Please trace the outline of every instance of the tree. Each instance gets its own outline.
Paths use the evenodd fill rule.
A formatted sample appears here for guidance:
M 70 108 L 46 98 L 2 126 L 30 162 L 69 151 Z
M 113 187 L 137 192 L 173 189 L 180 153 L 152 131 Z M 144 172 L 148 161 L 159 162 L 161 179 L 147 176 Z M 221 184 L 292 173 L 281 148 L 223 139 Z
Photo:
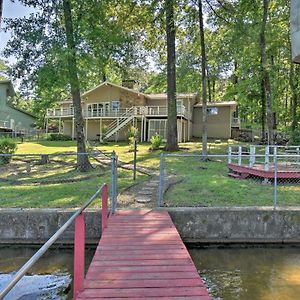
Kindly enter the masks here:
M 76 47 L 81 40 L 74 38 L 74 33 L 71 6 L 70 0 L 60 2 L 46 1 L 42 0 L 38 1 L 22 0 L 22 4 L 27 5 L 32 5 L 38 8 L 37 12 L 27 17 L 7 20 L 6 24 L 12 31 L 12 37 L 8 43 L 5 52 L 6 56 L 14 55 L 18 58 L 17 62 L 12 69 L 14 77 L 21 78 L 23 84 L 28 90 L 32 87 L 32 92 L 36 95 L 39 86 L 35 87 L 35 83 L 40 83 L 40 75 L 44 77 L 43 87 L 51 86 L 52 92 L 57 86 L 62 91 L 71 91 L 75 113 L 74 113 L 76 128 L 77 150 L 80 154 L 86 152 L 83 128 L 83 122 L 81 106 L 77 61 L 76 62 L 77 52 Z M 90 166 L 87 155 L 78 155 L 77 162 L 77 168 L 81 171 L 86 171 Z
M 274 124 L 273 120 L 274 118 L 272 109 L 271 86 L 269 72 L 267 64 L 266 41 L 265 34 L 268 15 L 269 0 L 263 0 L 263 14 L 260 37 L 261 59 L 262 86 L 263 87 L 262 92 L 262 103 L 266 102 L 267 124 L 267 131 L 268 133 L 267 138 L 268 144 L 273 144 L 273 130 Z M 264 120 L 264 118 L 261 119 Z
M 4 60 L 0 59 L 0 80 L 7 80 L 8 78 L 9 67 L 8 66 L 5 62 Z
M 80 87 L 78 77 L 78 71 L 76 59 L 76 47 L 74 39 L 74 35 L 72 18 L 71 5 L 70 0 L 63 0 L 63 10 L 65 26 L 65 30 L 67 42 L 67 63 L 69 75 L 69 80 L 70 84 L 74 110 L 74 115 L 76 127 L 77 153 L 86 153 L 85 139 L 84 134 L 84 123 L 82 113 L 81 101 L 80 92 Z M 77 168 L 81 171 L 87 171 L 90 166 L 89 161 L 87 155 L 82 155 L 78 154 L 77 161 Z
M 174 10 L 174 0 L 166 0 L 165 4 L 166 20 L 167 49 L 167 86 L 168 108 L 168 121 L 167 138 L 166 151 L 178 151 L 177 130 L 177 116 L 176 93 L 176 67 L 175 44 L 175 33 Z
M 201 77 L 202 87 L 202 159 L 205 160 L 207 159 L 207 78 L 206 74 L 207 70 L 206 63 L 206 56 L 205 45 L 204 32 L 203 17 L 202 4 L 202 0 L 198 0 L 199 25 L 200 32 L 201 52 L 201 71 L 202 79 Z
M 289 81 L 291 92 L 291 110 L 292 118 L 291 127 L 291 131 L 293 132 L 297 129 L 298 125 L 298 115 L 297 111 L 299 100 L 299 94 L 298 89 L 299 91 L 299 85 L 300 71 L 299 67 L 291 63 L 290 68 L 289 77 Z

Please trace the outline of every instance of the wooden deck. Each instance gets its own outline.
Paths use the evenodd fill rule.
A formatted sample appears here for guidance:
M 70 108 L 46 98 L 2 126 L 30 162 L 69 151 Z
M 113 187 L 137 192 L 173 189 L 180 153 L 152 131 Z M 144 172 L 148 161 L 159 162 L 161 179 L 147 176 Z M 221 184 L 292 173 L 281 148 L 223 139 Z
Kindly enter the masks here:
M 275 174 L 274 171 L 274 165 L 270 163 L 269 169 L 268 171 L 264 170 L 264 165 L 262 164 L 259 165 L 257 164 L 252 167 L 247 166 L 243 165 L 233 164 L 232 163 L 227 165 L 230 171 L 241 174 L 252 176 L 269 179 L 274 179 Z M 298 165 L 286 165 L 278 164 L 277 177 L 279 179 L 300 179 L 300 166 Z
M 84 288 L 79 294 L 77 299 L 147 299 L 188 299 L 207 300 L 211 298 L 191 259 L 189 254 L 167 212 L 139 210 L 140 211 L 120 211 L 108 219 L 108 225 L 102 236 L 84 282 Z

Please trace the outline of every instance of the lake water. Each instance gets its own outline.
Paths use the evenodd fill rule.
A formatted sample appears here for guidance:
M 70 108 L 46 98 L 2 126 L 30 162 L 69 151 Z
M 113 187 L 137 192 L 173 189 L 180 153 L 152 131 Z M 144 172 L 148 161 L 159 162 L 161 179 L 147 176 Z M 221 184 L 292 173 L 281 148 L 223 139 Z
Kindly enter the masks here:
M 73 250 L 69 248 L 60 248 L 52 248 L 46 252 L 28 273 L 28 276 L 21 280 L 5 298 L 5 300 L 32 300 L 57 299 L 61 300 L 66 299 L 71 299 L 72 289 L 71 285 L 73 265 Z M 7 247 L 2 247 L 0 247 L 0 290 L 2 289 L 12 276 L 14 272 L 18 270 L 39 248 L 21 247 L 13 246 Z M 93 256 L 95 249 L 86 249 L 86 266 L 88 266 Z
M 218 249 L 214 248 L 202 249 L 190 249 L 189 251 L 194 261 L 199 272 L 209 287 L 210 292 L 215 299 L 234 300 L 232 299 L 251 300 L 300 300 L 300 248 L 293 247 L 275 248 L 255 248 L 228 248 Z
M 275 248 L 238 248 L 222 248 L 190 249 L 189 251 L 202 277 L 205 281 L 214 299 L 235 300 L 235 299 L 248 300 L 296 300 L 300 299 L 300 248 L 293 247 Z M 46 253 L 30 272 L 31 275 L 36 274 L 40 276 L 35 277 L 29 276 L 23 286 L 27 288 L 35 282 L 34 286 L 38 287 L 40 284 L 46 292 L 48 288 L 56 285 L 58 288 L 58 294 L 53 298 L 53 293 L 49 296 L 37 296 L 34 291 L 26 296 L 9 298 L 9 300 L 21 299 L 31 300 L 44 299 L 71 299 L 71 292 L 70 279 L 72 274 L 73 250 L 61 248 L 53 249 Z M 4 278 L 16 270 L 32 256 L 37 249 L 25 247 L 0 247 L 0 287 L 3 286 Z M 87 258 L 86 265 L 88 265 L 93 255 L 94 249 L 86 249 Z M 46 277 L 50 274 L 56 277 Z

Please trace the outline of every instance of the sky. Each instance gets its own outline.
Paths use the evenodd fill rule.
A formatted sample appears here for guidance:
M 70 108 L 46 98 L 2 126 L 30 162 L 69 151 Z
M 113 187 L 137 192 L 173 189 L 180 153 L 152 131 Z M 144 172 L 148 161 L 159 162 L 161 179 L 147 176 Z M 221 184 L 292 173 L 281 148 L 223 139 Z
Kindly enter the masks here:
M 11 2 L 10 0 L 4 0 L 3 11 L 3 18 L 16 18 L 26 16 L 35 11 L 33 8 L 29 8 L 24 6 L 18 1 Z M 5 33 L 1 29 L 0 32 L 0 57 L 3 57 L 1 53 L 10 37 L 10 33 L 9 32 Z M 7 60 L 9 61 L 7 62 L 12 63 L 15 59 L 11 58 Z

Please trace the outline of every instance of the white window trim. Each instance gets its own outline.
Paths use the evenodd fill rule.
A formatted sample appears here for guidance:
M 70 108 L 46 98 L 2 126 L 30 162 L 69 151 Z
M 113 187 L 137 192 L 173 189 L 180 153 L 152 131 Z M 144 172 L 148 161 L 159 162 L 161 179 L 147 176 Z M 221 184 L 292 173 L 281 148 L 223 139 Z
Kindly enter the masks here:
M 118 100 L 112 100 L 111 103 L 111 109 L 114 111 L 118 111 L 120 108 L 120 101 Z M 114 109 L 113 105 L 114 107 L 114 103 L 118 103 L 118 108 L 116 109 Z
M 207 115 L 210 116 L 215 116 L 219 114 L 219 112 L 218 107 L 208 107 L 207 110 Z M 216 113 L 211 113 L 213 111 Z

